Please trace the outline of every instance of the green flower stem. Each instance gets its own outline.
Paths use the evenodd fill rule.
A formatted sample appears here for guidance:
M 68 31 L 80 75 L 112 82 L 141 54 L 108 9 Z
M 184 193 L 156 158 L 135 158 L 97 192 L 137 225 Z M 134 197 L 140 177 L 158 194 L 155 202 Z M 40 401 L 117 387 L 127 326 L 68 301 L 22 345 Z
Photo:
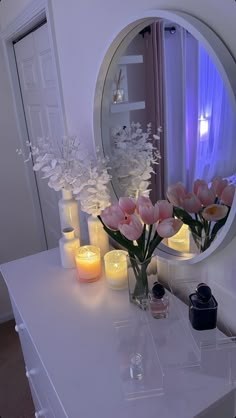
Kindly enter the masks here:
M 148 236 L 146 246 L 144 253 L 144 258 L 146 258 L 146 254 L 147 256 L 150 241 L 153 227 L 152 223 L 149 228 Z M 145 240 L 144 243 L 145 245 Z
M 136 281 L 135 286 L 133 293 L 133 297 L 138 299 L 141 295 L 146 295 L 144 296 L 148 297 L 149 288 L 148 287 L 148 281 L 147 268 L 150 261 L 151 260 L 145 260 L 143 263 L 142 261 L 139 269 L 139 264 L 138 260 L 134 258 L 133 254 L 129 253 L 129 256 L 131 264 L 135 277 Z

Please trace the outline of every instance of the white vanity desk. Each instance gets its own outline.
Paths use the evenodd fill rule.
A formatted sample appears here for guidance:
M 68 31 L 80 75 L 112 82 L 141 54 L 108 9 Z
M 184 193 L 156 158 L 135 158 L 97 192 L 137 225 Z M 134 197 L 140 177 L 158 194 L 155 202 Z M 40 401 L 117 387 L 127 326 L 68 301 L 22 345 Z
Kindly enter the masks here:
M 197 417 L 211 418 L 234 418 L 234 389 L 218 376 L 203 374 L 198 367 L 174 369 L 166 377 L 163 395 L 127 401 L 124 396 L 121 379 L 114 322 L 127 319 L 138 308 L 129 304 L 127 291 L 113 291 L 108 289 L 104 279 L 92 284 L 78 284 L 75 270 L 65 270 L 60 266 L 59 251 L 55 249 L 2 265 L 1 270 L 9 290 L 25 360 L 28 375 L 38 417 L 57 418 L 67 417 L 72 418 L 189 418 Z M 176 347 L 173 340 L 172 347 L 168 346 L 175 356 Z M 160 322 L 166 320 L 155 320 L 157 333 Z M 179 345 L 183 337 L 179 335 Z

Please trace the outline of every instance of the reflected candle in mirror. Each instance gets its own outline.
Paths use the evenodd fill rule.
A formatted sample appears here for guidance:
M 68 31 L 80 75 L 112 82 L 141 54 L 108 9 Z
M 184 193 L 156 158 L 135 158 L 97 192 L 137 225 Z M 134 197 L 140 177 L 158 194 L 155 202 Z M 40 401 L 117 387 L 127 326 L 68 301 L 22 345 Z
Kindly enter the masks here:
M 190 242 L 188 225 L 184 224 L 183 224 L 179 231 L 173 236 L 169 238 L 168 239 L 168 246 L 173 249 L 177 251 L 184 252 L 189 252 L 190 250 Z
M 82 282 L 92 282 L 96 281 L 100 279 L 102 273 L 101 266 L 101 259 L 100 250 L 98 247 L 90 245 L 80 247 L 77 253 L 75 258 L 78 276 L 78 280 Z
M 120 250 L 114 250 L 109 252 L 104 256 L 105 270 L 106 279 L 109 287 L 115 290 L 119 290 L 126 289 L 128 285 L 127 274 L 127 252 Z

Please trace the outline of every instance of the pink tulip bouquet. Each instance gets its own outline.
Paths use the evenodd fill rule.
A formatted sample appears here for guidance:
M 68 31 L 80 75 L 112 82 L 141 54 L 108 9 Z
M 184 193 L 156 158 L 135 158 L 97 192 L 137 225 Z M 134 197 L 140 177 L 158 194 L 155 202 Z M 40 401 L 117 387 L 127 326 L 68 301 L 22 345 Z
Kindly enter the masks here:
M 148 286 L 148 268 L 155 250 L 163 238 L 167 238 L 172 236 L 177 233 L 182 225 L 182 221 L 173 217 L 173 205 L 166 200 L 162 200 L 153 205 L 151 201 L 148 197 L 141 196 L 137 200 L 127 197 L 120 197 L 118 204 L 107 207 L 98 218 L 102 223 L 105 230 L 111 238 L 127 250 L 135 279 L 135 284 L 134 289 L 130 296 L 131 301 L 138 304 L 141 308 L 146 309 L 149 289 Z
M 181 220 L 188 225 L 194 240 L 200 252 L 205 251 L 211 244 L 215 238 L 218 232 L 226 222 L 233 201 L 235 190 L 235 185 L 229 185 L 227 180 L 220 177 L 215 177 L 212 181 L 210 187 L 208 185 L 205 180 L 199 179 L 195 180 L 193 186 L 193 192 L 188 193 L 182 183 L 177 183 L 168 187 L 167 196 L 169 202 L 173 204 L 173 210 L 174 216 Z

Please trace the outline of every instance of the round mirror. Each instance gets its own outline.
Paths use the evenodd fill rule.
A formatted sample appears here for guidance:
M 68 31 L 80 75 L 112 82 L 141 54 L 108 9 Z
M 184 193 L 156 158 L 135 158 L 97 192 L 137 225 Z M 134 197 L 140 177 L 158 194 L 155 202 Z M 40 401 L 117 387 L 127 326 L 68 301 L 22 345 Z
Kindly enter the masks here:
M 165 241 L 162 249 L 173 254 L 184 254 L 189 253 L 189 257 L 204 251 L 209 253 L 219 245 L 218 235 L 221 235 L 221 242 L 227 229 L 225 223 L 231 217 L 230 208 L 232 201 L 222 200 L 214 184 L 214 199 L 212 192 L 212 180 L 219 176 L 227 180 L 229 184 L 236 184 L 236 167 L 234 137 L 236 129 L 235 106 L 235 98 L 227 72 L 213 49 L 209 48 L 204 36 L 195 36 L 198 32 L 189 23 L 183 26 L 178 23 L 179 19 L 171 20 L 167 11 L 166 18 L 160 17 L 143 19 L 127 29 L 126 36 L 113 44 L 117 46 L 107 69 L 103 91 L 101 113 L 101 137 L 104 154 L 110 158 L 113 188 L 117 197 L 128 196 L 149 195 L 153 203 L 160 199 L 166 199 L 168 187 L 179 182 L 184 185 L 186 194 L 193 191 L 193 186 L 196 179 L 204 180 L 204 188 L 210 193 L 206 199 L 201 200 L 201 206 L 198 211 L 186 210 L 193 219 L 203 224 L 208 221 L 202 216 L 202 211 L 208 206 L 216 203 L 227 208 L 221 218 L 221 224 L 216 218 L 201 230 L 195 229 L 206 243 L 199 243 L 187 222 L 177 235 Z M 229 64 L 236 66 L 223 44 L 211 30 L 200 22 L 208 30 L 211 36 L 215 36 L 214 43 Z M 210 233 L 215 225 L 214 238 L 206 245 L 208 227 Z M 175 216 L 182 217 L 176 211 Z M 173 197 L 169 192 L 169 200 Z M 215 226 L 218 221 L 219 229 Z

